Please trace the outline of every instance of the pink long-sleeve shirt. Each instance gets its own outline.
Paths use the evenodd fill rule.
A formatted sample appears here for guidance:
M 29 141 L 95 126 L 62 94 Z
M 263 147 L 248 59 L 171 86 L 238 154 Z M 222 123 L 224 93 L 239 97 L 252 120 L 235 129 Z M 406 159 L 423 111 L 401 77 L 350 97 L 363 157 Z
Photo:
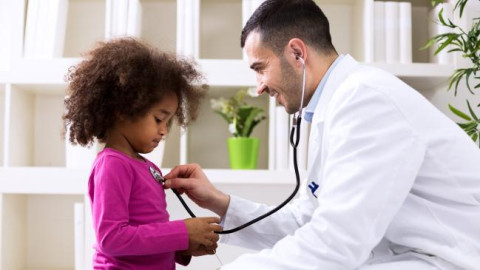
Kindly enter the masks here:
M 175 269 L 175 261 L 184 264 L 188 263 L 189 259 L 181 256 L 176 256 L 176 251 L 188 249 L 188 234 L 184 220 L 170 221 L 163 186 L 154 179 L 150 171 L 150 167 L 160 171 L 154 164 L 147 160 L 142 161 L 134 159 L 118 151 L 106 147 L 97 157 L 94 163 L 89 180 L 88 188 L 92 207 L 93 223 L 97 241 L 94 247 L 96 251 L 93 259 L 94 269 Z

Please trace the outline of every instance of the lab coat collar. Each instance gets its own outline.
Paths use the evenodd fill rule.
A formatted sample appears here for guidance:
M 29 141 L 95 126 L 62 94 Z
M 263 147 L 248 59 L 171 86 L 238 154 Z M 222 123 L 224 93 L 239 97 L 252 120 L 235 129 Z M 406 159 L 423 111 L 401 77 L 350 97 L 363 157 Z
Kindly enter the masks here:
M 313 117 L 312 123 L 324 122 L 325 114 L 327 106 L 333 95 L 336 89 L 342 84 L 345 79 L 352 71 L 360 66 L 358 62 L 352 57 L 347 53 L 337 64 L 332 71 L 327 80 L 324 88 L 317 105 Z
M 307 122 L 311 123 L 312 121 L 313 115 L 317 106 L 319 98 L 320 98 L 321 94 L 331 72 L 335 69 L 336 65 L 340 62 L 344 55 L 340 54 L 335 60 L 328 69 L 318 85 L 310 101 L 305 109 L 304 118 Z

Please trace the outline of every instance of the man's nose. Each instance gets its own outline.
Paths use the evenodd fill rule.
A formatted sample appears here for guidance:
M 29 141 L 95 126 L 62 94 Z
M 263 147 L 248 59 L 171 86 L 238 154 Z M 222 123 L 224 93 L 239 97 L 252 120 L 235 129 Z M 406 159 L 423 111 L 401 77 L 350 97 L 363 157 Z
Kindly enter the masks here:
M 260 95 L 264 93 L 267 88 L 265 84 L 264 84 L 262 79 L 260 75 L 257 75 L 257 91 L 258 95 Z

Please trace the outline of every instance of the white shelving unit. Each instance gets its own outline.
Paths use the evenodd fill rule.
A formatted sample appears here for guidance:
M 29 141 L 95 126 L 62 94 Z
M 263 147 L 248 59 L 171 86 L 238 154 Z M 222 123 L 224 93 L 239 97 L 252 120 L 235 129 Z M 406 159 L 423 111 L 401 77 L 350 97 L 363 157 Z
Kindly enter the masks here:
M 67 85 L 64 77 L 69 67 L 81 61 L 81 54 L 93 46 L 95 42 L 104 40 L 109 26 L 108 19 L 115 15 L 109 8 L 113 0 L 68 0 L 63 51 L 59 52 L 60 57 L 48 58 L 26 58 L 23 54 L 27 4 L 33 2 L 25 0 L 5 0 L 10 18 L 9 30 L 0 33 L 10 33 L 10 69 L 0 72 L 0 253 L 0 269 L 79 269 L 83 266 L 90 270 L 92 235 L 86 193 L 90 159 L 84 161 L 84 168 L 68 168 L 69 158 L 65 140 L 61 137 L 63 100 Z M 210 110 L 209 98 L 227 96 L 242 88 L 255 86 L 255 76 L 244 59 L 238 42 L 242 26 L 242 6 L 255 0 L 141 0 L 137 2 L 141 13 L 139 37 L 163 50 L 179 51 L 196 58 L 211 87 L 209 95 L 202 106 L 199 119 L 185 132 L 174 128 L 166 144 L 162 167 L 169 168 L 181 162 L 196 162 L 207 168 L 206 173 L 214 183 L 227 190 L 254 199 L 262 199 L 266 193 L 265 202 L 278 203 L 289 193 L 294 183 L 293 171 L 271 170 L 274 153 L 274 125 L 267 121 L 259 125 L 253 133 L 261 139 L 259 171 L 229 171 L 225 139 L 229 136 L 226 124 Z M 428 37 L 427 32 L 429 0 L 412 0 L 413 26 L 413 64 L 368 63 L 392 72 L 420 91 L 443 91 L 445 83 L 454 70 L 454 65 L 439 65 L 428 62 L 428 52 L 415 50 L 424 45 Z M 349 53 L 361 61 L 366 57 L 359 44 L 366 44 L 368 35 L 362 34 L 362 18 L 372 13 L 366 7 L 367 0 L 316 0 L 329 18 L 334 44 L 340 53 Z M 75 203 L 84 203 L 84 228 L 81 245 L 84 261 L 75 262 L 74 255 L 78 248 L 74 236 L 74 207 Z M 190 269 L 207 269 L 218 267 L 213 257 L 203 257 L 193 261 Z M 221 247 L 219 253 L 226 263 L 247 250 Z M 274 112 L 275 103 L 264 96 L 252 101 L 270 113 Z M 171 195 L 168 203 L 173 217 L 180 218 L 187 216 Z M 253 185 L 255 192 L 248 192 Z

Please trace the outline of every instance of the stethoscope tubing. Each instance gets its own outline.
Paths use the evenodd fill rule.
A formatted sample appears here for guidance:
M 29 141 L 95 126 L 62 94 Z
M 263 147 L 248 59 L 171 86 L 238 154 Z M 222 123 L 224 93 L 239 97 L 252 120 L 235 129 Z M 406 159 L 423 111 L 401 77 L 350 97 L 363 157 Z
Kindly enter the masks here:
M 293 151 L 293 155 L 294 167 L 296 179 L 296 184 L 295 188 L 288 198 L 283 202 L 271 210 L 243 224 L 235 228 L 221 231 L 215 231 L 215 233 L 220 234 L 230 234 L 236 232 L 245 228 L 273 214 L 282 208 L 292 200 L 298 192 L 300 184 L 300 177 L 297 160 L 297 147 L 299 143 L 300 131 L 301 117 L 297 117 L 297 123 L 292 126 L 290 137 L 290 142 L 292 146 Z M 178 198 L 188 213 L 194 219 L 196 216 L 186 203 L 179 193 L 176 189 L 171 189 Z
M 230 229 L 219 231 L 215 231 L 215 233 L 220 234 L 230 234 L 236 232 L 245 228 L 273 214 L 278 211 L 291 201 L 295 196 L 299 190 L 300 182 L 300 177 L 297 160 L 297 146 L 299 145 L 300 137 L 300 127 L 302 119 L 301 117 L 303 106 L 303 102 L 305 91 L 305 83 L 306 75 L 305 64 L 304 59 L 297 55 L 296 59 L 301 61 L 303 68 L 302 96 L 301 97 L 300 107 L 296 118 L 293 116 L 293 121 L 292 128 L 290 134 L 290 143 L 292 147 L 293 151 L 293 156 L 294 168 L 296 179 L 296 185 L 293 191 L 290 195 L 286 200 L 269 211 L 237 227 Z M 196 216 L 183 199 L 179 193 L 176 189 L 171 189 L 178 198 L 188 213 L 194 219 Z

